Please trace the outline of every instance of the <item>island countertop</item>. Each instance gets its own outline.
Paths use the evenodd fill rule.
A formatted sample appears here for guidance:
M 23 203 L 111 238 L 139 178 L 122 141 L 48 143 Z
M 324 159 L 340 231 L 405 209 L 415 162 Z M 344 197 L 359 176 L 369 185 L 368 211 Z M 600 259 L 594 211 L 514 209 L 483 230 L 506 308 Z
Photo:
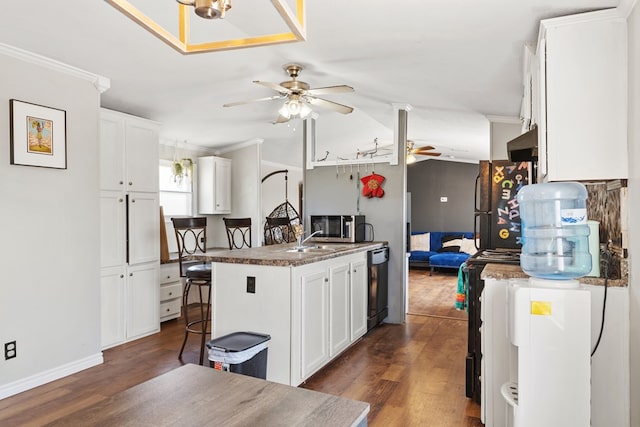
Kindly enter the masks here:
M 380 242 L 344 243 L 329 243 L 307 242 L 307 246 L 317 247 L 307 252 L 293 252 L 295 244 L 286 244 L 272 245 L 234 250 L 210 250 L 203 254 L 197 254 L 191 255 L 185 258 L 211 262 L 276 266 L 298 266 L 360 252 L 372 250 L 385 246 L 388 242 L 378 241 Z

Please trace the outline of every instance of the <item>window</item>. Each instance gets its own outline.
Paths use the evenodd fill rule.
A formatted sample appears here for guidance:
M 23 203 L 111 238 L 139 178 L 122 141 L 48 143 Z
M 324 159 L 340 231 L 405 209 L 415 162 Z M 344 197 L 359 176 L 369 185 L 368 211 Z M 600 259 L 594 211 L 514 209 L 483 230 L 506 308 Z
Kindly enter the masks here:
M 165 218 L 168 219 L 173 216 L 192 216 L 193 208 L 192 183 L 192 174 L 190 173 L 182 179 L 176 179 L 173 174 L 172 161 L 166 160 L 160 160 L 159 169 L 159 198 L 160 206 L 162 206 Z

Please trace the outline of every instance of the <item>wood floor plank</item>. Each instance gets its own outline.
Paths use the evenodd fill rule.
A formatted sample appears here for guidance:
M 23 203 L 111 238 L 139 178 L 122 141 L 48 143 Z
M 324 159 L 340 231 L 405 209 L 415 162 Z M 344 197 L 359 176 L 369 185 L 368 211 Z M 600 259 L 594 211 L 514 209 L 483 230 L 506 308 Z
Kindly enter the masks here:
M 466 333 L 467 324 L 464 320 L 429 316 L 409 315 L 405 324 L 400 325 L 384 324 L 372 330 L 357 343 L 307 381 L 302 387 L 370 403 L 371 409 L 368 420 L 370 426 L 455 426 L 480 427 L 479 406 L 464 396 L 464 361 L 466 353 Z M 104 351 L 104 364 L 86 370 L 0 401 L 0 426 L 41 426 L 187 363 L 197 363 L 199 356 L 199 341 L 193 338 L 188 341 L 181 361 L 177 357 L 183 336 L 183 319 L 162 323 L 161 333 Z M 447 300 L 436 304 L 449 305 L 450 294 L 444 292 L 441 297 Z

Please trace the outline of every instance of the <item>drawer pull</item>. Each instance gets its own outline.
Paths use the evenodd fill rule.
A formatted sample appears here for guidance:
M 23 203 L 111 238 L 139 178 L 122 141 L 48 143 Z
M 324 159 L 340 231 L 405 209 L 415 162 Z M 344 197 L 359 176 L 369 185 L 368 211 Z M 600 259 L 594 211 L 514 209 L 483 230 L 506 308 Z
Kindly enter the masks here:
M 174 294 L 171 292 L 169 292 L 169 296 L 172 296 Z

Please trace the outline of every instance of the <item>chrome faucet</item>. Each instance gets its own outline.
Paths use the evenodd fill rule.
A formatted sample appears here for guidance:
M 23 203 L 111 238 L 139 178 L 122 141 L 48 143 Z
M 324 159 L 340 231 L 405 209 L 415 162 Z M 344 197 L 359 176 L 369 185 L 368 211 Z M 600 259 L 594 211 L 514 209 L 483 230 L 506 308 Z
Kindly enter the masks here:
M 303 240 L 302 239 L 303 234 L 297 237 L 298 243 L 296 249 L 299 249 L 303 247 L 302 245 L 314 236 L 319 233 L 322 233 L 322 230 L 318 230 L 312 233 L 307 237 Z

